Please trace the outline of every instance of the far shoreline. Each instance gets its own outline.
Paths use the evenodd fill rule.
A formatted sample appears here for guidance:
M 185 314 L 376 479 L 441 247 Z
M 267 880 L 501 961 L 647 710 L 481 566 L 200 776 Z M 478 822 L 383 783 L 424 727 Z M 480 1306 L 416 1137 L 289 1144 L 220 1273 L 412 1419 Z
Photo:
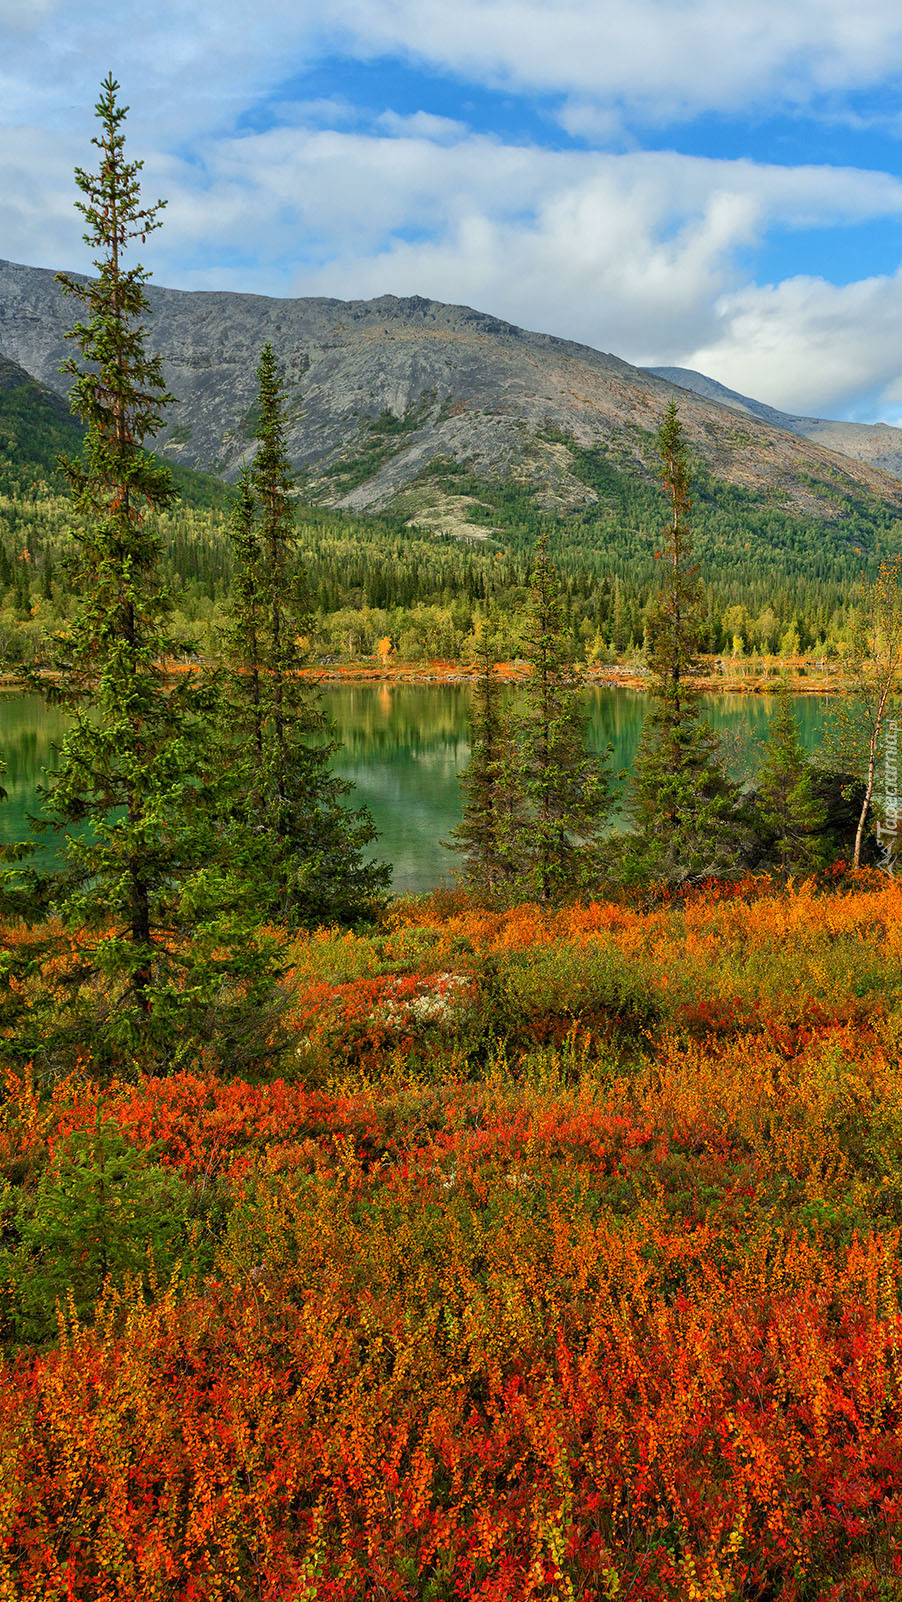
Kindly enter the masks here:
M 840 663 L 828 665 L 822 658 L 814 662 L 804 659 L 699 657 L 700 672 L 688 681 L 705 694 L 769 695 L 777 693 L 784 677 L 791 692 L 797 695 L 831 695 L 839 692 L 841 681 Z M 476 664 L 438 659 L 426 661 L 389 661 L 322 661 L 302 666 L 297 676 L 323 684 L 355 684 L 439 686 L 476 683 L 480 673 Z M 581 670 L 585 685 L 647 692 L 651 689 L 652 676 L 640 663 L 583 664 Z M 497 662 L 495 671 L 501 680 L 514 684 L 525 682 L 529 671 L 525 662 Z M 0 692 L 28 691 L 20 678 L 8 672 L 0 676 Z M 170 661 L 164 665 L 172 677 L 199 670 L 200 664 Z M 52 681 L 54 674 L 41 675 Z
M 705 693 L 726 694 L 777 694 L 784 676 L 793 694 L 832 695 L 840 689 L 840 673 L 820 662 L 816 664 L 769 659 L 754 669 L 736 670 L 735 659 L 699 658 L 702 673 L 691 676 L 689 682 Z M 369 665 L 361 662 L 325 663 L 303 667 L 300 675 L 325 683 L 348 684 L 358 683 L 439 685 L 476 683 L 480 673 L 475 663 L 434 660 L 426 662 L 392 662 Z M 636 664 L 584 664 L 580 670 L 586 685 L 649 692 L 653 683 L 650 671 Z M 501 680 L 514 684 L 526 681 L 529 671 L 525 662 L 497 662 L 495 672 Z

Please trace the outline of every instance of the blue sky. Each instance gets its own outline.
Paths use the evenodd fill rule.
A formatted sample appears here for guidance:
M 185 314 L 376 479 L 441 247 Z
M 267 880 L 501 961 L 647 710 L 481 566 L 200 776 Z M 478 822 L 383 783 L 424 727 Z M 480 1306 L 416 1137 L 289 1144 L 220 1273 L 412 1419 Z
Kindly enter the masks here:
M 689 365 L 769 403 L 813 414 L 902 423 L 902 9 L 886 0 L 750 0 L 733 7 L 718 0 L 506 0 L 228 0 L 84 1 L 0 0 L 0 256 L 41 266 L 88 266 L 73 203 L 72 167 L 91 165 L 92 106 L 101 76 L 113 69 L 129 106 L 129 152 L 145 159 L 145 195 L 168 197 L 165 226 L 147 245 L 143 260 L 161 284 L 350 298 L 414 293 L 476 306 L 536 329 L 587 342 L 635 362 Z

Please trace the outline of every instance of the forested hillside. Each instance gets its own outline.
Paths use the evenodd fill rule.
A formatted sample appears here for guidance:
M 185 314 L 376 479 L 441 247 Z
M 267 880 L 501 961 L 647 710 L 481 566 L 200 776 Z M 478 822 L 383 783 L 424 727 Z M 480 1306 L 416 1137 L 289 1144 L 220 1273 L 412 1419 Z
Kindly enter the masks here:
M 367 657 L 386 636 L 403 659 L 467 656 L 476 626 L 489 607 L 500 613 L 501 647 L 515 657 L 530 554 L 543 530 L 565 583 L 571 624 L 581 652 L 601 659 L 642 649 L 647 612 L 656 584 L 656 551 L 666 511 L 655 480 L 613 465 L 601 451 L 565 443 L 587 499 L 568 508 L 544 508 L 534 489 L 515 477 L 487 479 L 450 460 L 432 466 L 428 493 L 456 506 L 452 533 L 422 517 L 423 491 L 412 485 L 390 515 L 357 515 L 316 504 L 299 505 L 303 575 L 311 611 L 310 645 L 315 656 Z M 793 514 L 777 500 L 718 479 L 694 458 L 694 525 L 706 599 L 705 645 L 711 652 L 833 652 L 844 635 L 850 594 L 857 579 L 874 574 L 880 556 L 902 549 L 902 528 L 893 507 L 847 492 L 830 524 Z M 77 453 L 82 437 L 63 400 L 10 361 L 0 363 L 0 638 L 12 659 L 33 658 L 43 633 L 66 615 L 70 597 L 62 554 L 71 513 L 57 465 L 58 452 Z M 166 576 L 185 643 L 208 649 L 220 624 L 232 574 L 226 515 L 233 492 L 218 479 L 172 464 L 181 499 L 163 519 Z M 564 438 L 549 428 L 543 436 L 548 449 L 563 449 Z

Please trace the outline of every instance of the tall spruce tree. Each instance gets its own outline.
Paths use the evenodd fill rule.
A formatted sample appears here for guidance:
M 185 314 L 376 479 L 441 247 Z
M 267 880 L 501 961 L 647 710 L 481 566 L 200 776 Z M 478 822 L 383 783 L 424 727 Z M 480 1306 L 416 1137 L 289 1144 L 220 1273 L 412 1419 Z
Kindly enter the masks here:
M 240 472 L 230 524 L 234 575 L 225 641 L 226 656 L 239 667 L 239 672 L 233 676 L 225 702 L 230 735 L 239 734 L 246 745 L 252 773 L 262 774 L 263 760 L 262 634 L 263 626 L 260 590 L 260 553 L 254 497 L 248 469 Z
M 237 772 L 245 764 L 246 780 L 241 807 L 244 848 L 252 840 L 248 882 L 253 903 L 270 919 L 296 927 L 331 921 L 350 923 L 373 915 L 390 878 L 390 869 L 363 856 L 377 834 L 368 812 L 342 804 L 354 786 L 332 773 L 330 763 L 338 745 L 315 690 L 300 674 L 306 657 L 300 642 L 310 627 L 299 556 L 291 466 L 286 452 L 281 376 L 270 344 L 263 347 L 258 370 L 257 449 L 247 477 L 241 483 L 233 519 L 235 570 L 228 661 L 233 670 L 230 702 L 240 710 L 235 722 Z
M 623 867 L 628 878 L 679 883 L 701 875 L 727 872 L 737 866 L 743 820 L 737 788 L 729 778 L 719 755 L 716 737 L 701 717 L 699 694 L 691 678 L 697 667 L 701 604 L 697 567 L 692 558 L 690 478 L 686 447 L 676 402 L 671 400 L 657 438 L 664 486 L 670 510 L 662 558 L 662 582 L 648 625 L 652 707 L 647 715 L 626 803 L 636 831 L 626 844 Z
M 827 808 L 815 795 L 812 770 L 801 744 L 798 727 L 791 708 L 786 680 L 781 685 L 777 709 L 772 719 L 763 762 L 758 777 L 755 804 L 759 829 L 766 842 L 768 854 L 781 877 L 814 871 L 825 864 L 825 846 L 822 832 L 826 824 Z
M 462 820 L 453 832 L 449 847 L 462 853 L 463 880 L 476 894 L 493 898 L 501 892 L 511 873 L 511 864 L 502 841 L 513 795 L 505 782 L 509 759 L 509 721 L 502 703 L 502 687 L 496 671 L 496 635 L 491 622 L 485 621 L 477 637 L 475 655 L 478 670 L 469 725 L 470 760 L 460 779 L 463 808 Z
M 175 497 L 168 469 L 145 449 L 169 404 L 159 357 L 147 353 L 140 319 L 147 309 L 144 269 L 122 265 L 128 244 L 159 227 L 162 201 L 147 209 L 140 204 L 140 162 L 127 161 L 118 83 L 109 75 L 97 103 L 99 171 L 75 173 L 98 276 L 90 282 L 59 275 L 62 288 L 85 308 L 71 335 L 81 353 L 64 367 L 72 375 L 71 406 L 87 427 L 83 458 L 62 461 L 73 499 L 71 571 L 78 602 L 71 626 L 60 642 L 56 679 L 38 686 L 72 713 L 57 773 L 44 796 L 46 822 L 66 834 L 66 864 L 53 885 L 52 904 L 77 938 L 62 943 L 57 970 L 69 1002 L 70 1040 L 111 1058 L 170 1064 L 185 1060 L 203 1046 L 215 1055 L 218 1035 L 234 1044 L 250 1019 L 267 1016 L 276 979 L 272 953 L 254 938 L 253 921 L 238 909 L 238 886 L 222 855 L 206 688 L 184 681 L 173 689 L 162 665 L 174 648 L 167 629 L 168 604 L 160 573 L 160 542 L 147 517 L 170 507 Z
M 539 539 L 531 576 L 531 598 L 526 620 L 524 644 L 530 671 L 524 688 L 523 705 L 510 716 L 501 778 L 508 802 L 499 822 L 499 843 L 509 866 L 507 880 L 516 895 L 552 904 L 597 886 L 600 869 L 600 844 L 608 803 L 608 778 L 602 762 L 586 746 L 586 711 L 579 695 L 584 681 L 574 665 L 558 575 L 549 555 L 546 534 Z

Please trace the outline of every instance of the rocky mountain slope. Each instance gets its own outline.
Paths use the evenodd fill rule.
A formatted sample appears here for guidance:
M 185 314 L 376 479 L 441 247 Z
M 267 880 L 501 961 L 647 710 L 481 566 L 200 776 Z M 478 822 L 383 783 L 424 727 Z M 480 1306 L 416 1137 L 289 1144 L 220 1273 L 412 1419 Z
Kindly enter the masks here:
M 178 398 L 159 444 L 177 462 L 232 478 L 252 449 L 256 365 L 263 342 L 271 341 L 285 368 L 288 450 L 310 497 L 352 509 L 396 508 L 419 521 L 453 527 L 455 513 L 447 469 L 465 467 L 471 479 L 503 479 L 521 486 L 550 511 L 586 508 L 598 492 L 575 467 L 579 451 L 591 451 L 613 468 L 650 482 L 657 476 L 653 437 L 673 389 L 673 380 L 576 343 L 526 331 L 478 311 L 415 297 L 348 302 L 320 298 L 287 300 L 224 292 L 184 292 L 150 286 L 149 344 L 163 355 L 167 385 Z M 748 409 L 742 415 L 722 398 L 682 388 L 677 392 L 688 439 L 713 478 L 804 520 L 838 522 L 849 504 L 902 514 L 902 483 L 872 463 L 854 460 Z M 0 352 L 60 394 L 66 390 L 59 366 L 71 348 L 64 338 L 76 315 L 49 271 L 0 261 Z
M 830 450 L 844 454 L 902 479 L 902 429 L 883 423 L 870 425 L 789 414 L 739 393 L 696 371 L 679 367 L 650 367 L 642 370 L 675 385 L 818 444 Z

